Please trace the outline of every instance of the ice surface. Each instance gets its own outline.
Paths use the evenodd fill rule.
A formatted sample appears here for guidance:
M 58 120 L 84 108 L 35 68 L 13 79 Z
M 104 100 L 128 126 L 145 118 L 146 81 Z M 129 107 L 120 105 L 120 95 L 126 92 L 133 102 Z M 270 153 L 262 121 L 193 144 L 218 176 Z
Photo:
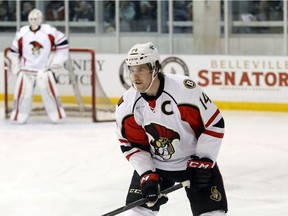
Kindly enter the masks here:
M 133 169 L 121 153 L 115 133 L 115 126 L 113 122 L 107 123 L 94 123 L 75 119 L 61 124 L 52 124 L 46 119 L 32 119 L 25 125 L 15 125 L 6 120 L 0 119 L 0 216 L 98 216 L 122 206 L 124 202 Z M 229 216 L 288 216 L 288 113 L 246 112 L 223 111 L 226 124 L 226 132 L 218 161 L 226 187 L 229 205 Z M 169 203 L 163 206 L 159 215 L 167 216 L 184 215 L 191 215 L 188 201 L 182 189 L 169 194 Z

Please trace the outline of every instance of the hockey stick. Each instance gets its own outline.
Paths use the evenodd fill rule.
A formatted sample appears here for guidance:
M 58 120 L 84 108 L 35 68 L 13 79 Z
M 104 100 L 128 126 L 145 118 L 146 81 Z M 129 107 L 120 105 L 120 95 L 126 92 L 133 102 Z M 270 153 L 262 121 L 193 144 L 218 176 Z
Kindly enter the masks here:
M 103 216 L 114 216 L 119 214 L 130 209 L 141 205 L 146 203 L 147 201 L 147 199 L 145 198 L 141 198 L 143 199 L 140 199 L 127 205 L 121 207 L 112 211 L 102 215 Z M 177 190 L 183 187 L 190 187 L 190 182 L 191 181 L 187 180 L 173 186 L 162 191 L 160 193 L 165 195 L 172 192 Z

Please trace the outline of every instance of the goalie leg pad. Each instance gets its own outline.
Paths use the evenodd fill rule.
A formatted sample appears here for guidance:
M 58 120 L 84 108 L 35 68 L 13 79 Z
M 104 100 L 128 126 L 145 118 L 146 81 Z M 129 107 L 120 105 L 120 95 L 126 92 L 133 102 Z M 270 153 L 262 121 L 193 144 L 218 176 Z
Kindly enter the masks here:
M 53 123 L 56 123 L 60 121 L 66 117 L 66 114 L 62 106 L 58 92 L 56 84 L 56 81 L 52 71 L 50 70 L 46 71 L 42 70 L 40 70 L 37 75 L 37 85 L 40 90 L 43 102 L 48 116 Z
M 25 72 L 21 72 L 18 74 L 14 93 L 14 103 L 13 110 L 11 114 L 10 120 L 16 123 L 22 124 L 26 122 L 30 114 L 32 105 L 33 97 L 33 92 L 35 84 L 36 76 L 27 74 L 23 73 Z

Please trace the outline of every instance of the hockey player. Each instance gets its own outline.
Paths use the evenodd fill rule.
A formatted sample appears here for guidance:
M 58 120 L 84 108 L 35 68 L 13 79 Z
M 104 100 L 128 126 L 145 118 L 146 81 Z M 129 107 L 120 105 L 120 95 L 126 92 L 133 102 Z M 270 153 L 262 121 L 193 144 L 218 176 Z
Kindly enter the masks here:
M 148 216 L 157 215 L 161 205 L 167 202 L 168 198 L 158 193 L 162 190 L 170 187 L 176 182 L 190 180 L 190 187 L 185 189 L 194 216 L 225 216 L 227 211 L 227 202 L 223 182 L 217 163 L 217 158 L 224 132 L 224 120 L 218 108 L 195 82 L 188 77 L 179 75 L 162 74 L 158 51 L 152 43 L 148 42 L 144 44 L 137 44 L 131 48 L 125 60 L 130 72 L 130 76 L 133 86 L 123 94 L 117 105 L 116 110 L 117 135 L 121 145 L 121 149 L 124 155 L 134 168 L 134 172 L 126 200 L 126 205 L 144 197 L 149 200 L 145 205 L 136 207 L 128 210 L 126 215 L 137 216 L 143 215 Z
M 10 55 L 11 61 L 10 65 L 12 73 L 16 74 L 17 76 L 16 86 L 14 92 L 14 105 L 10 120 L 16 123 L 25 123 L 27 120 L 31 111 L 33 96 L 33 92 L 36 84 L 40 90 L 43 102 L 48 116 L 53 123 L 56 123 L 65 118 L 66 116 L 65 112 L 61 104 L 56 86 L 56 81 L 53 73 L 53 69 L 59 68 L 68 57 L 68 41 L 64 34 L 48 24 L 42 24 L 43 18 L 42 12 L 37 9 L 33 9 L 28 16 L 29 25 L 23 27 L 17 32 L 10 49 L 12 54 Z M 56 50 L 51 61 L 49 60 L 52 54 L 52 50 Z

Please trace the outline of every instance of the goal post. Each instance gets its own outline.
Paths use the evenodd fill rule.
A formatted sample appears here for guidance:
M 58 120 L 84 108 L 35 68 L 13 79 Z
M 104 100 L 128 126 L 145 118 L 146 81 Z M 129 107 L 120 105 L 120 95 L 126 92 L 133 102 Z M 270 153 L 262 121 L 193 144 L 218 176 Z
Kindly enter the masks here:
M 115 111 L 115 104 L 113 104 L 103 89 L 96 71 L 96 55 L 94 49 L 84 48 L 69 48 L 69 58 L 59 69 L 53 70 L 57 81 L 57 86 L 61 99 L 62 105 L 66 112 L 68 118 L 70 117 L 91 118 L 93 122 L 108 121 L 115 121 L 114 113 Z M 16 76 L 11 73 L 5 60 L 4 81 L 5 86 L 4 91 L 5 115 L 8 119 L 12 110 L 13 102 L 13 96 L 16 79 Z M 33 105 L 31 115 L 36 116 L 46 115 L 39 91 L 38 91 L 36 87 L 33 98 Z M 9 61 L 10 48 L 6 48 L 4 51 L 4 58 Z

